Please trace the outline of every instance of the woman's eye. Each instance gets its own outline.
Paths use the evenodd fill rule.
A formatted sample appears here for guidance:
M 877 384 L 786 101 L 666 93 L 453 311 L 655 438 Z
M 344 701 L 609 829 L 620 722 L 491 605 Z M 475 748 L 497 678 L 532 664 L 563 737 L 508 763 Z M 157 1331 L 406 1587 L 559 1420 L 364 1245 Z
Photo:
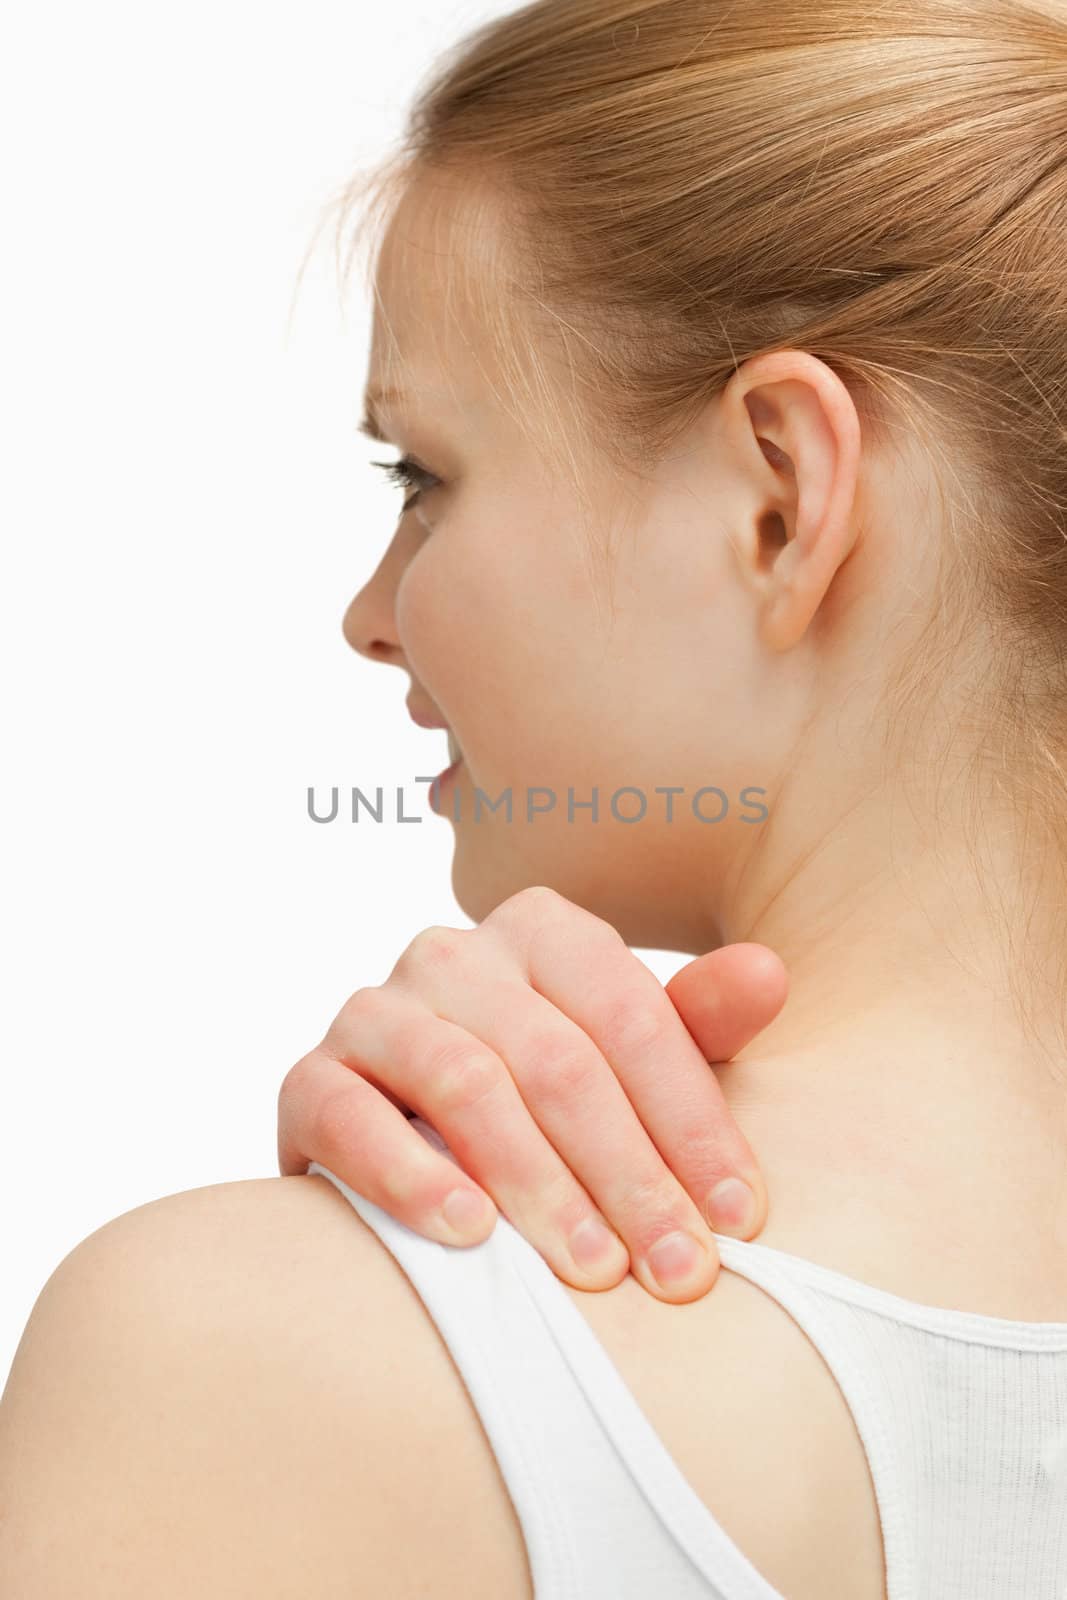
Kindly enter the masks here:
M 402 457 L 398 462 L 373 462 L 372 465 L 384 471 L 394 484 L 403 488 L 416 491 L 403 504 L 402 515 L 414 506 L 422 494 L 432 488 L 439 480 L 408 457 Z

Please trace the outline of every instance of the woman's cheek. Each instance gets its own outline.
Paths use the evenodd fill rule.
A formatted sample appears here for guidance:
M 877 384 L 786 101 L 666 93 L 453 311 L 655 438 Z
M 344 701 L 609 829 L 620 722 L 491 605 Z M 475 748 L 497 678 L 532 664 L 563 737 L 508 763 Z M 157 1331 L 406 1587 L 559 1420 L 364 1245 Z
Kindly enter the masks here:
M 420 549 L 408 564 L 397 586 L 394 602 L 394 618 L 398 635 L 414 677 L 436 701 L 444 690 L 438 679 L 446 666 L 449 641 L 455 644 L 461 633 L 461 600 L 458 605 L 455 578 L 446 571 L 428 544 Z

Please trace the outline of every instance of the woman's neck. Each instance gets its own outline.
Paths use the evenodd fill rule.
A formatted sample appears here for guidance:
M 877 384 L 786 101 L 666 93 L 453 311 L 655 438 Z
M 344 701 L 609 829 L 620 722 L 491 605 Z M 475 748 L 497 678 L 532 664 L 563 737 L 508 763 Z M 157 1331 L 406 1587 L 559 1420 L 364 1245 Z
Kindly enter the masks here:
M 847 882 L 847 841 L 839 840 L 778 886 L 762 913 L 727 936 L 764 942 L 781 956 L 790 973 L 790 994 L 780 1016 L 729 1064 L 715 1068 L 727 1100 L 760 1159 L 771 1199 L 763 1242 L 817 1258 L 915 1299 L 963 1304 L 997 1315 L 1067 1321 L 1067 1053 L 1062 1024 L 1054 909 L 1026 901 L 1029 924 L 1010 921 L 1020 877 L 980 878 L 967 854 L 929 848 L 870 876 L 862 891 Z

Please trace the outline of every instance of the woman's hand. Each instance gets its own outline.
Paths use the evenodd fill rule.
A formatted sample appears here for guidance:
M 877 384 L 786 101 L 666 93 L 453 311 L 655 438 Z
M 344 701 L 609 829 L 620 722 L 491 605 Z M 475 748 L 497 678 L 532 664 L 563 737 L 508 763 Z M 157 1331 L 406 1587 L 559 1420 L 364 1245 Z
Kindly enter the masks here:
M 768 1198 L 753 1154 L 730 1114 L 709 1062 L 726 1061 L 776 1016 L 785 1000 L 788 979 L 780 959 L 764 946 L 740 943 L 701 956 L 662 986 L 608 923 L 543 886 L 510 896 L 473 929 L 425 928 L 406 948 L 385 983 L 355 991 L 319 1045 L 290 1069 L 280 1088 L 278 1157 L 282 1175 L 302 1174 L 313 1160 L 420 1234 L 450 1244 L 478 1244 L 493 1230 L 497 1205 L 561 1278 L 579 1289 L 606 1289 L 629 1271 L 657 1299 L 687 1301 L 708 1291 L 720 1263 L 709 1226 L 747 1238 L 764 1226 Z M 432 1147 L 404 1115 L 414 1111 L 440 1134 L 454 1159 Z M 699 1241 L 695 1263 L 687 1272 L 671 1240 L 680 1233 Z M 746 1214 L 738 1178 L 753 1186 L 752 1211 Z M 727 1204 L 718 1211 L 704 1209 L 719 1186 Z

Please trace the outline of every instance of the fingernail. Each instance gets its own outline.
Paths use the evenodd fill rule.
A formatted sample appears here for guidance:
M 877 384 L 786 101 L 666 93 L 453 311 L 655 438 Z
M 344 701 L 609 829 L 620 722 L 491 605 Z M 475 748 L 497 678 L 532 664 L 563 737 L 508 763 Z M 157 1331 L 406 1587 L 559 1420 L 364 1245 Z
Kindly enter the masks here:
M 441 1206 L 441 1212 L 447 1224 L 465 1240 L 484 1223 L 488 1215 L 488 1205 L 484 1196 L 477 1191 L 467 1188 L 457 1188 L 448 1195 Z
M 569 1245 L 572 1256 L 577 1265 L 584 1269 L 595 1268 L 606 1264 L 612 1256 L 618 1256 L 623 1247 L 611 1230 L 597 1217 L 589 1216 L 578 1224 L 570 1236 Z
M 659 1240 L 648 1252 L 648 1264 L 660 1285 L 666 1288 L 675 1286 L 681 1281 L 689 1277 L 708 1254 L 692 1235 L 679 1231 L 670 1234 Z
M 709 1223 L 713 1230 L 730 1234 L 747 1235 L 755 1226 L 757 1215 L 757 1199 L 749 1185 L 737 1177 L 730 1177 L 719 1183 L 711 1193 L 707 1201 L 706 1212 Z

